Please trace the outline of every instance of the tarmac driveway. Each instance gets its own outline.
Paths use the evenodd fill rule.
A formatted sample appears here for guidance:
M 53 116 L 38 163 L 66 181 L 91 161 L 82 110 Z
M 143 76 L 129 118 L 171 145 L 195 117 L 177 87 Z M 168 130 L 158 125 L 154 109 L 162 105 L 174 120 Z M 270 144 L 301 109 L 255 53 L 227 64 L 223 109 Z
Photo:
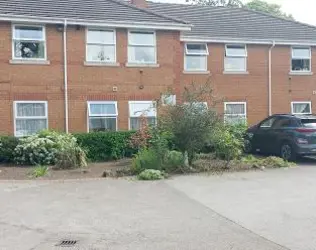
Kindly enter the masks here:
M 165 181 L 153 182 L 141 182 L 129 180 L 115 180 L 107 179 L 74 181 L 38 181 L 0 182 L 0 250 L 28 250 L 65 249 L 56 246 L 63 240 L 77 240 L 75 247 L 68 249 L 161 250 L 205 250 L 239 250 L 316 249 L 316 168 L 312 163 L 299 168 L 228 174 L 220 176 L 184 176 Z

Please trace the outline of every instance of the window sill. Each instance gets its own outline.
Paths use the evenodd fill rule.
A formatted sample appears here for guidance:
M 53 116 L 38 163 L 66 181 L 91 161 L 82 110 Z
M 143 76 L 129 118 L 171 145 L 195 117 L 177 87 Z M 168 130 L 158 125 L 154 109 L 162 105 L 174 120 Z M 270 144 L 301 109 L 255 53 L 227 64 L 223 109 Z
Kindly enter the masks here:
M 125 66 L 128 67 L 146 67 L 157 68 L 161 66 L 159 64 L 151 63 L 153 64 L 149 64 L 143 63 L 145 64 L 141 63 L 126 63 Z
M 107 62 L 89 62 L 85 61 L 84 64 L 84 66 L 90 66 L 105 67 L 119 67 L 120 65 L 120 63 L 114 62 L 113 63 Z
M 50 61 L 46 60 L 22 60 L 14 59 L 9 61 L 10 64 L 22 64 L 37 65 L 50 65 Z
M 249 72 L 247 71 L 223 71 L 223 74 L 232 75 L 249 75 Z
M 183 71 L 183 74 L 202 74 L 209 75 L 210 73 L 210 71 Z
M 289 74 L 289 75 L 298 76 L 312 76 L 313 74 L 313 72 L 292 72 L 292 70 Z

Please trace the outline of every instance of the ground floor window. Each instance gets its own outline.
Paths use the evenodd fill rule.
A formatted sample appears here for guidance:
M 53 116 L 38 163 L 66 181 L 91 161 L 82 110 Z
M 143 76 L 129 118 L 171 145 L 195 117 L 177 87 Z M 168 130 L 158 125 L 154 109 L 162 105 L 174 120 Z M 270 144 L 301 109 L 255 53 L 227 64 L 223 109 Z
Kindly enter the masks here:
M 309 101 L 305 101 L 301 102 L 292 102 L 291 105 L 291 110 L 292 114 L 299 115 L 310 114 L 312 113 L 311 102 Z
M 156 103 L 152 101 L 130 101 L 129 104 L 129 117 L 130 115 L 129 122 L 129 129 L 132 130 L 137 130 L 141 128 L 142 124 L 142 117 L 146 118 L 148 125 L 156 125 L 157 121 L 157 116 Z
M 118 114 L 117 107 L 117 102 L 109 101 L 103 102 L 88 102 L 88 131 L 90 132 L 105 131 L 116 131 L 117 129 L 117 118 Z
M 48 128 L 48 122 L 47 101 L 14 101 L 14 116 L 15 120 L 14 122 L 15 136 L 19 136 L 18 137 L 31 135 Z
M 246 106 L 246 102 L 225 102 L 224 105 L 225 106 L 224 109 L 225 109 L 224 118 L 225 122 L 232 124 L 242 123 L 246 123 L 247 121 Z

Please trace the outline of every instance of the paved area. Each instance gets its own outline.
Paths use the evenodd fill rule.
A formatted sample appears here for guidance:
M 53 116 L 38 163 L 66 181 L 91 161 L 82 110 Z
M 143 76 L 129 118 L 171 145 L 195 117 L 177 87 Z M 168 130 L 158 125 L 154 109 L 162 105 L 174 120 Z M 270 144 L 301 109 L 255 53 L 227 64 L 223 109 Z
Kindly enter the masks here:
M 165 181 L 153 182 L 141 182 L 130 180 L 113 180 L 109 179 L 56 182 L 58 181 L 0 181 L 0 250 L 32 250 L 60 249 L 56 245 L 65 239 L 78 240 L 77 247 L 65 249 L 161 250 L 214 250 L 269 250 L 294 249 L 303 250 L 316 249 L 316 164 L 307 162 L 300 168 L 228 174 L 220 176 L 184 176 Z

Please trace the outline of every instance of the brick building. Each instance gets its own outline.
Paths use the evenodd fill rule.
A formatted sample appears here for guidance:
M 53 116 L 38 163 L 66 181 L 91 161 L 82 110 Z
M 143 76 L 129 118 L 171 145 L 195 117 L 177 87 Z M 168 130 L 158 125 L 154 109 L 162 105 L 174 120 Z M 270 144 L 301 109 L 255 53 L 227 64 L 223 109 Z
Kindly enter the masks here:
M 174 95 L 169 101 L 181 101 L 180 97 L 183 86 L 192 82 L 203 83 L 210 78 L 217 95 L 224 98 L 225 102 L 217 107 L 219 112 L 226 113 L 226 118 L 232 120 L 236 117 L 244 117 L 251 125 L 273 113 L 311 113 L 316 101 L 313 72 L 316 68 L 315 60 L 316 50 L 316 28 L 311 26 L 270 16 L 265 14 L 242 9 L 155 3 L 136 0 L 132 4 L 117 0 L 61 0 L 57 2 L 50 0 L 29 0 L 27 4 L 22 0 L 0 0 L 0 133 L 21 136 L 33 133 L 44 128 L 73 132 L 103 130 L 119 130 L 134 129 L 138 127 L 139 116 L 145 111 L 150 123 L 156 123 L 157 115 L 153 101 L 160 98 L 161 94 L 171 90 Z

